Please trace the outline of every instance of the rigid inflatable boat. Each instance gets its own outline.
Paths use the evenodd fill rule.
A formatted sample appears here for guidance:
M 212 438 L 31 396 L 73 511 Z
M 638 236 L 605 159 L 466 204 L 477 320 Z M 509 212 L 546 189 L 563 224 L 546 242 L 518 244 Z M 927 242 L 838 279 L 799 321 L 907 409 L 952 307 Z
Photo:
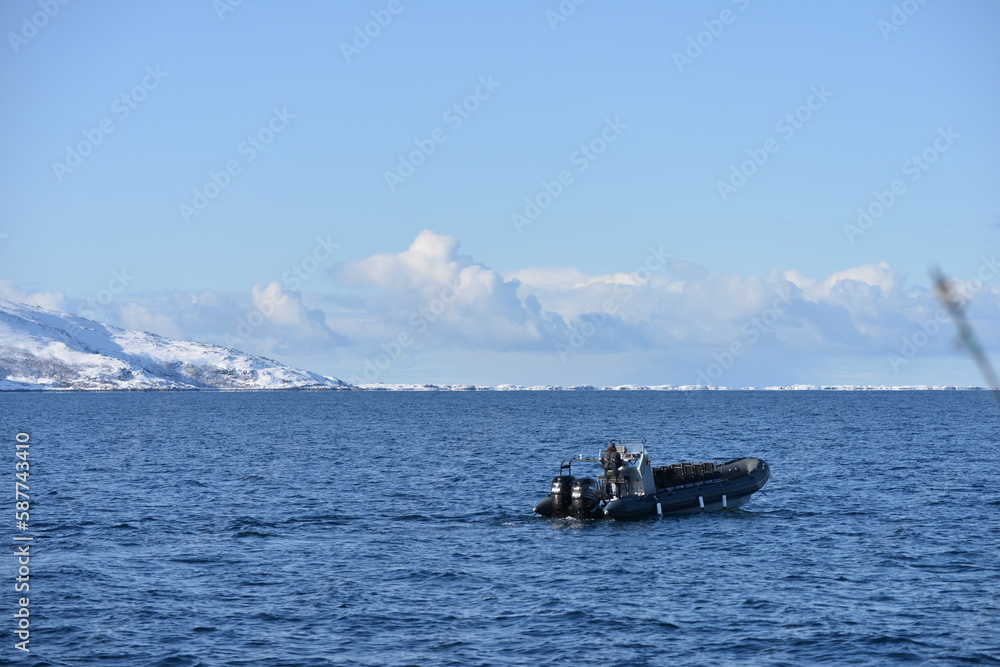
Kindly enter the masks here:
M 767 463 L 757 458 L 741 458 L 727 461 L 687 462 L 655 467 L 651 463 L 646 452 L 644 439 L 616 439 L 609 442 L 608 453 L 618 452 L 610 468 L 607 457 L 596 459 L 584 458 L 566 459 L 561 462 L 559 473 L 552 481 L 550 494 L 533 509 L 536 513 L 546 517 L 604 518 L 627 520 L 667 514 L 736 508 L 745 503 L 768 482 L 770 472 Z M 577 477 L 573 470 L 585 466 L 594 469 L 596 464 L 597 475 Z

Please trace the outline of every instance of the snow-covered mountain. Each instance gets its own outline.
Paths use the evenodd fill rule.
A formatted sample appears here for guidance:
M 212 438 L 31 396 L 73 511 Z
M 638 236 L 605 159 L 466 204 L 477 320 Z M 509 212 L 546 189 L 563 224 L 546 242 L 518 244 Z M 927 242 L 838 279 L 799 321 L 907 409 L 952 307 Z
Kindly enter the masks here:
M 273 360 L 214 345 L 168 339 L 151 333 L 128 330 L 56 311 L 0 300 L 0 390 L 195 390 L 348 389 L 352 387 L 341 380 L 293 368 Z

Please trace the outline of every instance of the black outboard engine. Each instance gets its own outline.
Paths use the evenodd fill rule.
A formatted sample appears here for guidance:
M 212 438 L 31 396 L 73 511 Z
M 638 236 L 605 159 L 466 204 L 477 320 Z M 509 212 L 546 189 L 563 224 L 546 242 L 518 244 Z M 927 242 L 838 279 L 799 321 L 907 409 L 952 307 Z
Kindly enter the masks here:
M 572 495 L 575 479 L 573 476 L 565 475 L 554 477 L 551 487 L 551 496 L 553 503 L 553 516 L 566 516 L 570 514 Z
M 572 487 L 570 513 L 573 517 L 580 518 L 589 518 L 598 510 L 598 506 L 601 499 L 601 494 L 599 485 L 596 480 L 589 478 L 576 479 Z

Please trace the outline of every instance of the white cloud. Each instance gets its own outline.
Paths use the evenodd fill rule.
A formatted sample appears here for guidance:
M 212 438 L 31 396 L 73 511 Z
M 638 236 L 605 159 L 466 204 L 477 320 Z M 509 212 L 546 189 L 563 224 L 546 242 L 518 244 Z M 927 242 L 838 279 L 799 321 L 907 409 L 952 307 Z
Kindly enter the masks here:
M 881 355 L 900 347 L 902 339 L 942 310 L 933 293 L 924 288 L 906 288 L 906 276 L 885 262 L 849 268 L 817 278 L 800 271 L 770 271 L 763 275 L 745 275 L 729 272 L 712 272 L 689 262 L 671 261 L 661 271 L 638 277 L 633 273 L 589 276 L 570 268 L 533 268 L 515 272 L 522 298 L 536 297 L 543 308 L 560 316 L 574 329 L 589 321 L 603 321 L 579 351 L 620 351 L 625 344 L 658 351 L 673 350 L 680 355 L 709 356 L 709 351 L 724 350 L 734 343 L 775 348 L 809 357 L 844 354 Z M 973 314 L 993 319 L 979 322 L 990 330 L 1000 329 L 997 287 L 981 288 L 975 295 Z M 936 336 L 927 349 L 942 352 L 950 341 L 949 336 Z M 957 281 L 964 289 L 968 281 Z
M 647 262 L 631 272 L 588 276 L 571 269 L 527 269 L 514 274 L 521 284 L 519 292 L 524 298 L 536 297 L 543 308 L 556 313 L 568 322 L 598 319 L 613 323 L 591 338 L 597 343 L 605 332 L 618 331 L 615 343 L 620 343 L 622 327 L 631 328 L 634 335 L 630 337 L 635 344 L 640 337 L 648 347 L 727 340 L 736 334 L 743 321 L 767 308 L 779 297 L 793 298 L 799 289 L 776 273 L 765 276 L 744 276 L 734 273 L 710 273 L 702 267 L 686 262 L 670 261 L 656 271 L 642 270 L 656 263 Z
M 423 230 L 406 251 L 380 254 L 340 266 L 332 274 L 344 287 L 370 289 L 366 296 L 356 296 L 350 321 L 339 320 L 365 350 L 380 351 L 403 330 L 417 339 L 407 351 L 410 362 L 421 354 L 429 363 L 467 351 L 488 350 L 501 354 L 528 350 L 577 359 L 633 353 L 638 368 L 657 366 L 691 383 L 694 372 L 737 344 L 743 366 L 760 370 L 762 364 L 805 369 L 851 354 L 885 366 L 886 355 L 901 348 L 905 337 L 942 311 L 930 289 L 907 286 L 906 276 L 886 262 L 850 267 L 826 276 L 812 276 L 801 270 L 772 270 L 760 275 L 710 271 L 694 263 L 669 259 L 652 249 L 647 261 L 629 271 L 590 275 L 571 267 L 538 267 L 521 269 L 506 277 L 460 253 L 458 239 Z M 999 290 L 982 289 L 976 294 L 978 323 L 1000 331 Z M 952 336 L 935 334 L 920 353 L 937 354 L 949 349 Z
M 331 274 L 342 284 L 359 287 L 376 287 L 380 293 L 363 301 L 367 327 L 384 330 L 403 327 L 426 339 L 469 348 L 513 349 L 545 345 L 552 332 L 562 326 L 561 320 L 542 313 L 535 299 L 518 297 L 518 281 L 506 280 L 491 268 L 473 261 L 471 257 L 458 254 L 458 239 L 424 229 L 407 249 L 401 252 L 380 254 L 338 266 Z
M 46 308 L 52 310 L 65 311 L 67 300 L 65 294 L 60 291 L 34 291 L 26 290 L 17 286 L 14 280 L 10 279 L 0 280 L 0 299 Z
M 264 285 L 257 283 L 251 289 L 251 302 L 253 309 L 264 315 L 267 319 L 260 327 L 267 333 L 279 338 L 289 338 L 301 341 L 330 341 L 339 339 L 339 335 L 326 324 L 326 314 L 320 309 L 311 309 L 306 306 L 299 292 L 284 289 L 281 282 L 274 281 Z
M 118 325 L 125 328 L 154 333 L 173 339 L 185 339 L 184 332 L 171 317 L 163 313 L 153 311 L 149 307 L 135 303 L 130 302 L 121 306 L 118 310 Z

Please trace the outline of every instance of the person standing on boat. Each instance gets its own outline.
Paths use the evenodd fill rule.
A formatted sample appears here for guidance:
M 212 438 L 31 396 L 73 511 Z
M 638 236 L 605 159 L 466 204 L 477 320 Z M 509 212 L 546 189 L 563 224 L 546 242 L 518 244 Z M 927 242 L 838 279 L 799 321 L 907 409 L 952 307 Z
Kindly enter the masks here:
M 613 443 L 610 443 L 601 457 L 603 467 L 607 475 L 613 475 L 622 465 L 622 460 L 620 455 Z
M 614 444 L 610 442 L 606 449 L 601 456 L 601 464 L 605 471 L 605 476 L 606 484 L 605 488 L 606 498 L 609 500 L 617 496 L 621 480 L 618 475 L 618 470 L 623 464 L 621 456 Z

